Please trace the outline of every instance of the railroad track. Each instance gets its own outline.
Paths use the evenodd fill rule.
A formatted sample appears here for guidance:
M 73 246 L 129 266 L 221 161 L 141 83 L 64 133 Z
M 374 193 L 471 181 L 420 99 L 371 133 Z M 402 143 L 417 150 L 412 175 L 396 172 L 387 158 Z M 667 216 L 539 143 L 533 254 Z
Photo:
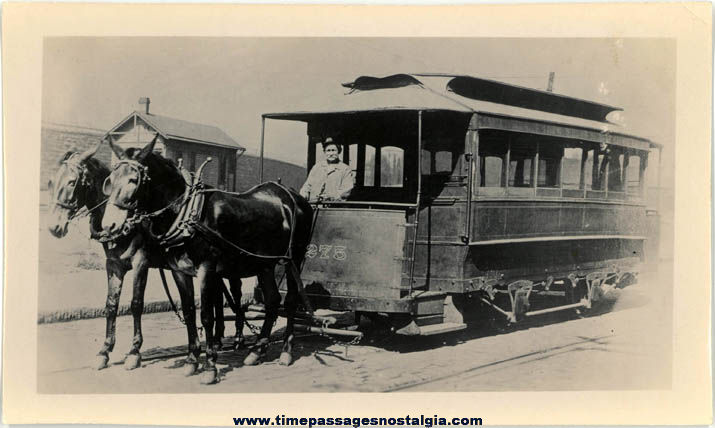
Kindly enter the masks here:
M 462 380 L 475 377 L 492 372 L 501 370 L 535 361 L 552 357 L 571 351 L 576 348 L 586 345 L 596 344 L 601 345 L 602 340 L 613 337 L 613 335 L 606 335 L 591 338 L 587 337 L 580 337 L 580 340 L 565 344 L 531 352 L 492 362 L 479 364 L 457 370 L 428 377 L 424 377 L 394 384 L 380 390 L 380 392 L 393 392 L 404 391 L 423 386 L 449 380 L 455 378 Z

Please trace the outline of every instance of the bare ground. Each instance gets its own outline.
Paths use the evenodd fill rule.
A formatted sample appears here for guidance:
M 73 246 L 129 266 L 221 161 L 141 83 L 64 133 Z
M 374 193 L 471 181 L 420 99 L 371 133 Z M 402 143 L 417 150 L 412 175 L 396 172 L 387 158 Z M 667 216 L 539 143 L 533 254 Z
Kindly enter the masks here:
M 611 390 L 634 389 L 669 389 L 671 374 L 671 291 L 668 273 L 657 277 L 643 277 L 638 285 L 612 292 L 592 315 L 582 318 L 569 311 L 541 317 L 519 326 L 506 329 L 485 325 L 471 326 L 468 330 L 434 337 L 405 337 L 367 332 L 367 336 L 359 345 L 347 347 L 325 338 L 313 336 L 299 338 L 295 351 L 296 360 L 291 367 L 280 366 L 277 361 L 281 345 L 275 343 L 270 349 L 267 363 L 253 367 L 243 367 L 242 362 L 247 350 L 221 352 L 219 359 L 221 383 L 210 386 L 201 385 L 197 376 L 184 377 L 180 370 L 183 357 L 176 356 L 186 342 L 186 332 L 171 313 L 147 315 L 144 319 L 144 362 L 138 370 L 126 371 L 121 364 L 122 354 L 130 348 L 132 317 L 120 317 L 117 344 L 110 368 L 100 371 L 94 369 L 94 355 L 103 341 L 104 321 L 97 319 L 39 326 L 38 393 L 177 393 L 200 392 L 333 392 L 380 391 Z M 227 334 L 233 333 L 233 326 L 228 326 Z M 280 335 L 281 322 L 276 327 Z

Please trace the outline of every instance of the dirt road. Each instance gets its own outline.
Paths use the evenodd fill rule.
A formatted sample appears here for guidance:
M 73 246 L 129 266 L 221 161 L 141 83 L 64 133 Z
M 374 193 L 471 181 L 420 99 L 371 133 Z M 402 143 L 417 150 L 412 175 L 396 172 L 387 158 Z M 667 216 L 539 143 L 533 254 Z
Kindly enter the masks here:
M 300 338 L 295 350 L 296 361 L 288 368 L 277 363 L 279 344 L 272 345 L 266 364 L 253 367 L 241 366 L 247 350 L 224 351 L 219 357 L 220 383 L 212 386 L 200 385 L 198 376 L 184 377 L 179 369 L 182 357 L 166 356 L 167 352 L 179 352 L 186 341 L 186 332 L 171 313 L 147 315 L 144 320 L 144 361 L 140 369 L 125 371 L 120 361 L 129 347 L 132 331 L 131 316 L 119 319 L 118 340 L 109 368 L 98 372 L 93 368 L 94 357 L 103 340 L 104 321 L 100 319 L 39 325 L 38 391 L 42 393 L 140 393 L 394 391 L 578 390 L 670 388 L 672 342 L 669 290 L 653 279 L 642 278 L 640 284 L 613 293 L 594 315 L 581 318 L 572 313 L 551 314 L 510 329 L 476 326 L 464 331 L 435 337 L 367 336 L 359 345 L 346 348 L 327 339 L 315 336 Z M 233 334 L 233 326 L 227 326 L 227 334 Z

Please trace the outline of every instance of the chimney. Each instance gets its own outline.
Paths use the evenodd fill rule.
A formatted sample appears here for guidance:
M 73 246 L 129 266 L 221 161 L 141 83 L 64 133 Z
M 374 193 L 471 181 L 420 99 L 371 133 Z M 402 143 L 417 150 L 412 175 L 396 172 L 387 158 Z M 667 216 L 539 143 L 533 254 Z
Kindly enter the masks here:
M 145 110 L 146 114 L 149 114 L 150 98 L 148 97 L 141 97 L 138 102 L 140 105 L 145 104 L 146 106 Z
M 549 76 L 548 83 L 546 91 L 549 92 L 553 92 L 553 86 L 555 74 L 553 71 L 549 73 Z M 147 110 L 148 108 L 148 103 L 147 105 Z

